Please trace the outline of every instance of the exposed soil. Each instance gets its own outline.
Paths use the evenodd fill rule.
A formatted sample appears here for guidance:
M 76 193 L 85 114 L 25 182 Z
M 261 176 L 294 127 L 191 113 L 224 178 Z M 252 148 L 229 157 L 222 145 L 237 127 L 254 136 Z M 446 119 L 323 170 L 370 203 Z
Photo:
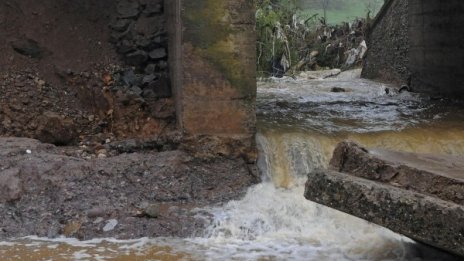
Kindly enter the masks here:
M 131 84 L 126 82 L 133 80 L 132 67 L 122 62 L 111 40 L 112 31 L 110 27 L 117 18 L 116 6 L 119 1 L 105 0 L 86 0 L 82 1 L 50 0 L 41 1 L 23 0 L 9 0 L 0 2 L 0 123 L 0 135 L 30 137 L 60 145 L 77 144 L 83 141 L 99 142 L 108 138 L 124 139 L 130 137 L 151 137 L 175 129 L 175 117 L 173 100 L 168 97 L 142 97 L 140 93 L 131 91 Z
M 0 239 L 31 235 L 54 237 L 61 235 L 71 236 L 86 239 L 98 237 L 135 238 L 147 236 L 151 237 L 164 236 L 188 236 L 202 228 L 204 220 L 194 218 L 196 213 L 193 208 L 216 204 L 235 198 L 243 194 L 247 187 L 259 181 L 254 165 L 248 165 L 242 160 L 234 160 L 223 158 L 216 158 L 208 160 L 195 158 L 182 151 L 156 152 L 150 150 L 121 154 L 107 145 L 108 154 L 114 156 L 85 159 L 80 156 L 84 152 L 74 147 L 58 147 L 31 139 L 15 138 L 0 138 Z M 113 144 L 121 150 L 129 150 L 135 147 L 128 143 Z M 118 224 L 110 230 L 104 229 L 105 225 L 115 219 Z
M 190 148 L 199 143 L 186 140 L 176 130 L 174 101 L 166 87 L 166 42 L 160 1 L 110 0 L 83 0 L 79 1 L 59 0 L 0 0 L 0 138 L 0 148 L 0 239 L 30 235 L 54 237 L 63 235 L 85 239 L 97 237 L 135 238 L 146 236 L 187 236 L 203 226 L 203 221 L 195 218 L 192 209 L 222 202 L 240 196 L 247 187 L 259 181 L 255 169 L 241 158 L 235 159 L 225 158 L 207 150 L 201 153 L 201 158 L 189 154 Z M 139 64 L 134 64 L 139 57 L 133 54 L 143 54 Z M 230 149 L 221 143 L 217 145 L 224 150 Z M 118 32 L 129 25 L 127 32 Z M 156 25 L 148 21 L 160 21 Z

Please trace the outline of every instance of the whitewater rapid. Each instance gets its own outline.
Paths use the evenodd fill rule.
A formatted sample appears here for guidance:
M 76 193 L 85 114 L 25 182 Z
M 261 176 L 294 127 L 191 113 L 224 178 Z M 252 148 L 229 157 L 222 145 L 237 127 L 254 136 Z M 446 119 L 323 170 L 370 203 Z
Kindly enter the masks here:
M 193 210 L 196 217 L 205 220 L 209 225 L 205 231 L 199 231 L 190 238 L 144 238 L 132 240 L 98 239 L 83 241 L 67 238 L 49 239 L 30 237 L 0 242 L 0 260 L 443 260 L 450 257 L 376 225 L 306 200 L 303 196 L 306 174 L 315 169 L 327 167 L 332 151 L 338 142 L 349 139 L 368 147 L 378 147 L 413 152 L 464 155 L 464 121 L 457 116 L 464 113 L 436 103 L 432 103 L 420 95 L 395 92 L 395 86 L 359 79 L 359 71 L 345 73 L 333 79 L 308 80 L 287 78 L 266 80 L 258 83 L 258 128 L 257 143 L 261 152 L 258 164 L 264 182 L 250 188 L 243 198 L 217 206 Z M 344 88 L 345 92 L 332 93 L 332 87 Z

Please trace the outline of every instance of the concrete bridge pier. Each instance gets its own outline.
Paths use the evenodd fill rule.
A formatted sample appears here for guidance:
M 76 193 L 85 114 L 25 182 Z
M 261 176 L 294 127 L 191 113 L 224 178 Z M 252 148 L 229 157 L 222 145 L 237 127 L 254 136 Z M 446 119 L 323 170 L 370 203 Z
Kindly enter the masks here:
M 254 149 L 256 82 L 255 61 L 255 33 L 254 29 L 255 17 L 253 1 L 243 0 L 166 0 L 168 30 L 170 45 L 170 68 L 173 92 L 175 96 L 178 126 L 186 136 L 192 138 L 191 148 L 200 151 L 208 150 L 214 153 L 235 156 L 242 156 L 252 162 L 256 156 Z

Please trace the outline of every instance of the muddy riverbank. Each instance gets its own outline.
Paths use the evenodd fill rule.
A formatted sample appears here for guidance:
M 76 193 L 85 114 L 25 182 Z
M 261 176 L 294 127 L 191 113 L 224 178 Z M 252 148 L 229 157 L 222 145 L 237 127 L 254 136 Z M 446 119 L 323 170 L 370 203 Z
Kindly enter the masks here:
M 242 160 L 234 160 L 218 157 L 207 160 L 193 157 L 182 151 L 178 150 L 159 152 L 155 150 L 141 150 L 130 153 L 120 153 L 109 145 L 102 149 L 97 157 L 81 156 L 84 152 L 80 147 L 57 147 L 34 140 L 21 138 L 0 138 L 0 239 L 33 235 L 52 238 L 62 235 L 84 239 L 110 237 L 126 239 L 130 238 L 172 236 L 184 237 L 189 236 L 204 225 L 201 220 L 196 220 L 194 208 L 223 202 L 236 198 L 244 193 L 247 187 L 259 181 L 253 165 L 248 165 Z M 122 150 L 123 144 L 119 142 L 117 147 Z

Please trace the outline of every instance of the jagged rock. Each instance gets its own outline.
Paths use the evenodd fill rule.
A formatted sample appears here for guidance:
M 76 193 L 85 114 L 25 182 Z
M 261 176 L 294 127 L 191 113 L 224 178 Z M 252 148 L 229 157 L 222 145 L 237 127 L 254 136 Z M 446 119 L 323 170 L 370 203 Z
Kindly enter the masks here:
M 161 36 L 156 36 L 153 40 L 153 42 L 159 45 L 160 44 L 161 44 L 166 41 L 166 39 L 160 35 Z
M 150 52 L 149 55 L 150 58 L 156 60 L 165 58 L 167 56 L 166 49 L 164 48 L 159 48 Z
M 153 74 L 148 74 L 150 75 L 145 75 L 142 80 L 142 84 L 146 86 L 151 84 L 153 82 L 158 78 L 157 76 Z
M 117 6 L 117 10 L 120 17 L 121 18 L 130 18 L 138 16 L 140 12 L 139 11 L 139 4 L 137 1 L 133 0 L 122 0 L 118 2 Z
M 152 37 L 162 32 L 164 27 L 164 22 L 163 18 L 159 16 L 154 16 L 156 17 L 140 17 L 137 21 L 134 28 L 135 32 L 146 37 Z
M 137 46 L 141 48 L 142 49 L 146 50 L 150 50 L 154 48 L 155 46 L 154 42 L 149 38 L 143 37 L 139 37 L 135 42 Z
M 168 63 L 166 61 L 162 60 L 160 61 L 159 61 L 158 65 L 161 70 L 163 70 L 167 69 L 168 65 Z
M 141 95 L 143 91 L 140 87 L 136 86 L 132 86 L 130 89 L 130 91 L 131 91 L 137 95 L 141 96 L 139 95 Z
M 133 37 L 133 25 L 129 25 L 127 29 L 125 31 L 121 32 L 115 31 L 111 34 L 110 41 L 111 42 L 115 44 L 122 40 L 131 40 Z
M 129 69 L 124 71 L 121 77 L 122 82 L 126 85 L 129 86 L 133 85 L 136 81 L 136 76 L 134 72 L 134 71 Z
M 153 99 L 156 98 L 156 92 L 155 94 L 154 90 L 150 89 L 144 89 L 142 95 L 142 97 L 149 99 Z
M 127 63 L 131 65 L 139 65 L 147 61 L 148 57 L 147 53 L 141 50 L 136 50 L 138 51 L 132 52 L 130 53 L 125 56 L 126 60 Z
M 132 21 L 133 20 L 127 19 L 118 19 L 118 20 L 110 24 L 110 27 L 114 30 L 120 32 L 124 32 L 128 27 Z
M 136 49 L 134 45 L 128 40 L 124 40 L 120 42 L 117 47 L 118 51 L 120 54 L 124 54 L 135 51 Z
M 151 75 L 149 74 L 154 74 L 156 69 L 156 64 L 149 64 L 145 67 L 144 71 L 145 73 Z
M 148 1 L 144 10 L 143 9 L 143 13 L 149 16 L 152 15 L 161 13 L 163 8 L 163 5 L 161 0 L 154 0 L 152 1 Z

